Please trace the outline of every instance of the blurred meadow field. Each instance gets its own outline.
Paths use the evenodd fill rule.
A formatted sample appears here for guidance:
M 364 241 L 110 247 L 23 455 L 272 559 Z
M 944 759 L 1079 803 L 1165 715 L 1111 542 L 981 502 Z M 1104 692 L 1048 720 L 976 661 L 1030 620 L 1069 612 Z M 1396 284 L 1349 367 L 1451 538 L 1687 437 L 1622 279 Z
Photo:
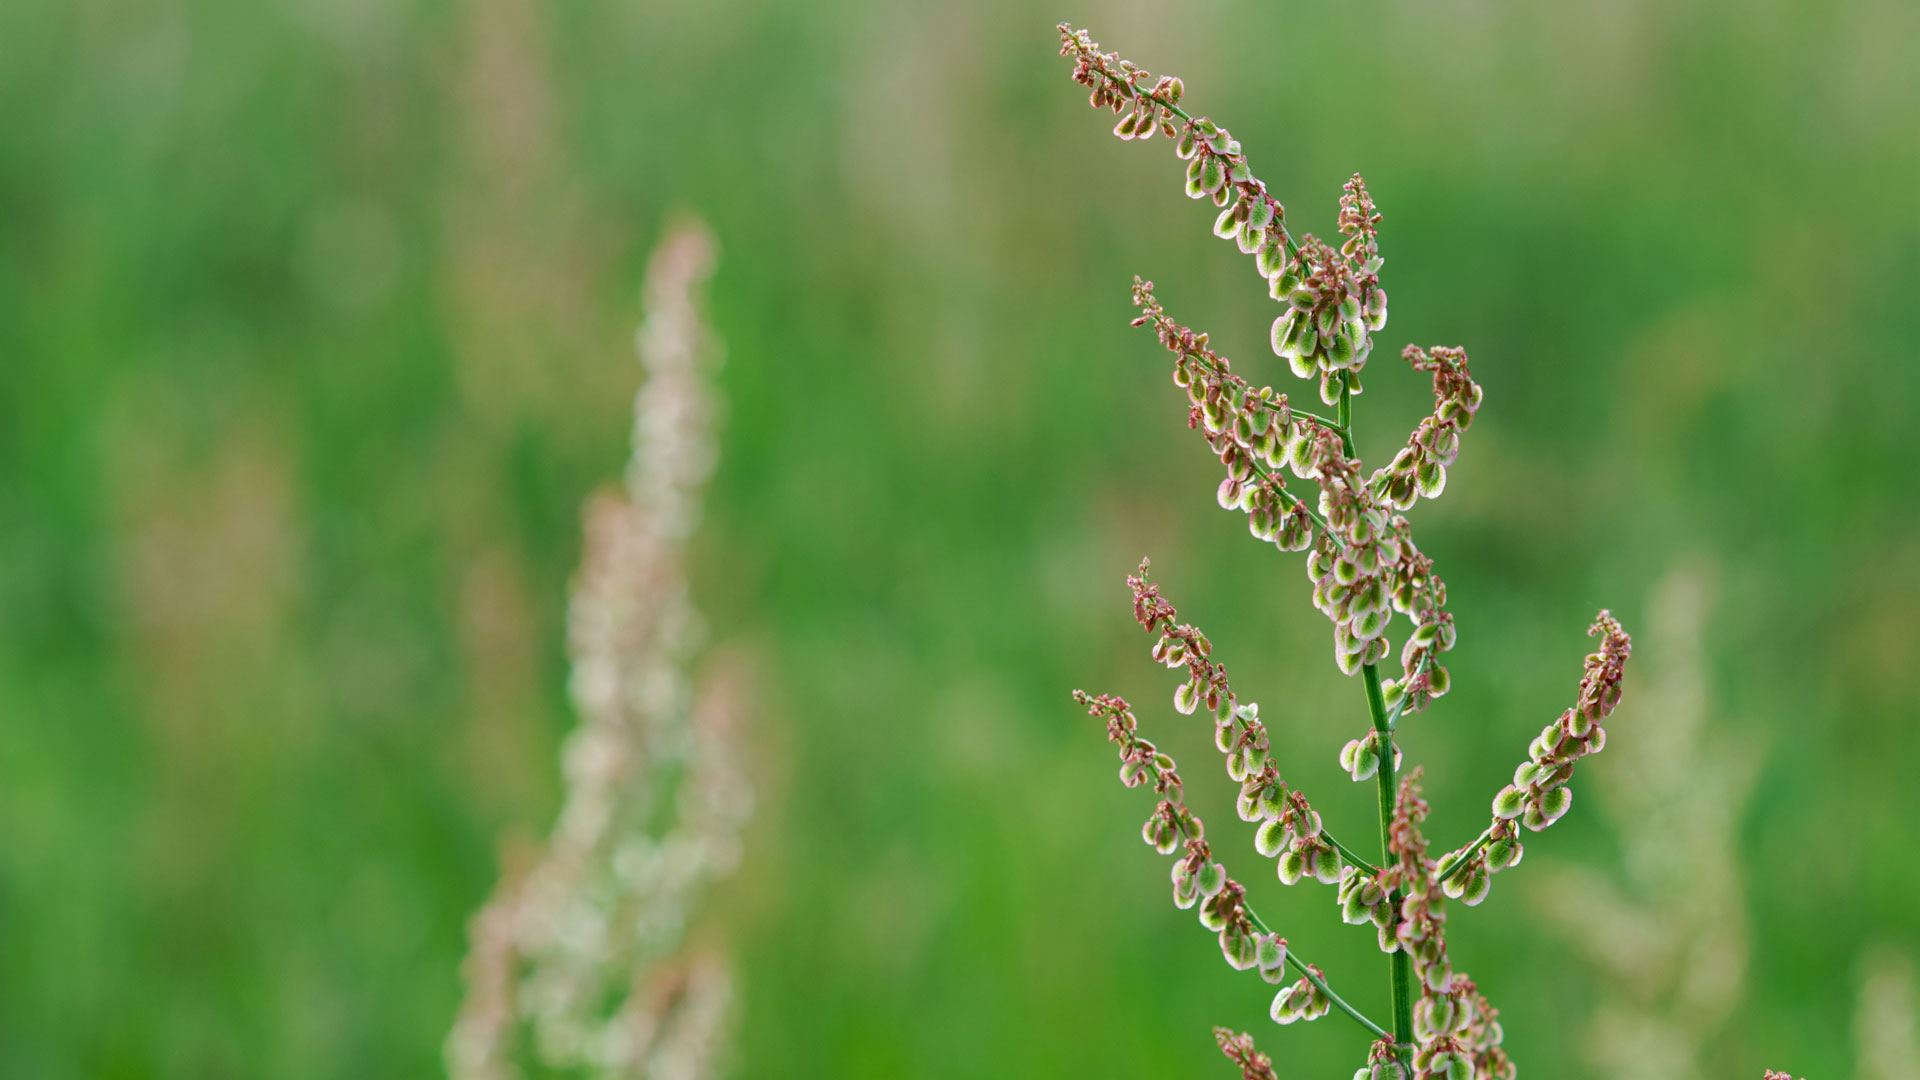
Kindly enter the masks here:
M 1271 305 L 1162 144 L 1115 141 L 1056 53 L 1058 20 L 1187 85 L 1188 102 L 1232 127 L 1300 230 L 1331 234 L 1341 181 L 1363 171 L 1380 203 L 1393 319 L 1382 343 L 1464 344 L 1487 397 L 1443 503 L 1414 512 L 1460 624 L 1453 694 L 1403 729 L 1409 762 L 1426 764 L 1436 844 L 1463 843 L 1532 734 L 1571 700 L 1593 610 L 1612 606 L 1639 644 L 1618 726 L 1568 817 L 1452 936 L 1454 954 L 1500 1007 L 1523 1076 L 1757 1077 L 1764 1063 L 1818 1080 L 1912 1080 L 1912 962 L 1920 954 L 1919 503 L 1913 469 L 1920 377 L 1920 9 L 1905 0 L 1093 4 L 785 4 L 756 0 L 16 0 L 0 5 L 0 896 L 0 1075 L 27 1079 L 431 1076 L 460 997 L 466 923 L 506 865 L 546 835 L 560 798 L 557 747 L 571 726 L 563 627 L 586 497 L 615 483 L 626 455 L 640 268 L 673 213 L 704 216 L 722 247 L 709 313 L 726 346 L 722 456 L 695 551 L 695 590 L 717 649 L 751 658 L 750 770 L 759 795 L 740 870 L 714 891 L 695 934 L 729 942 L 739 987 L 738 1074 L 830 1077 L 1227 1076 L 1208 1025 L 1248 1030 L 1299 1075 L 1347 1075 L 1365 1048 L 1339 1021 L 1275 1029 L 1263 983 L 1225 971 L 1137 835 L 1151 800 L 1119 787 L 1102 733 L 1067 697 L 1074 686 L 1124 693 L 1181 760 L 1211 757 L 1204 726 L 1176 722 L 1121 581 L 1141 556 L 1230 662 L 1330 821 L 1371 820 L 1371 788 L 1338 782 L 1336 751 L 1366 720 L 1359 687 L 1336 672 L 1304 574 L 1213 504 L 1216 478 L 1150 335 L 1127 327 L 1134 272 L 1258 380 L 1280 380 L 1266 340 Z M 1387 997 L 1370 935 L 1338 926 L 1326 897 L 1279 887 L 1231 837 L 1256 902 L 1366 1008 Z M 1427 386 L 1381 354 L 1359 407 L 1360 451 L 1378 457 L 1427 409 Z M 1212 767 L 1192 770 L 1195 808 L 1227 815 L 1232 792 Z

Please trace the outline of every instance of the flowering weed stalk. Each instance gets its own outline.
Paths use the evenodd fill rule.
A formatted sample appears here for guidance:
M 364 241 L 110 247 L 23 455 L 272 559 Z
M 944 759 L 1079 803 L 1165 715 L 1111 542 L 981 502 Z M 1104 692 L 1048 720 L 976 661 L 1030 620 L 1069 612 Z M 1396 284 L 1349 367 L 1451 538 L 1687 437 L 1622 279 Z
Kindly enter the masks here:
M 702 624 L 688 594 L 684 552 L 699 515 L 702 490 L 715 465 L 716 404 L 710 381 L 718 347 L 697 306 L 717 253 L 706 227 L 689 221 L 671 229 L 649 261 L 637 349 L 648 378 L 635 397 L 632 446 L 622 494 L 597 496 L 586 507 L 584 558 L 569 607 L 570 687 L 581 721 L 563 747 L 564 802 L 546 848 L 528 870 L 506 876 L 471 923 L 465 1000 L 444 1048 L 448 1073 L 456 1080 L 503 1080 L 558 1071 L 594 1076 L 693 1080 L 718 1074 L 733 985 L 725 963 L 710 952 L 682 948 L 686 925 L 697 912 L 704 885 L 733 867 L 753 795 L 737 762 L 737 689 L 721 678 L 697 689 L 691 673 Z
M 1416 543 L 1406 514 L 1422 499 L 1438 498 L 1483 398 L 1463 348 L 1407 346 L 1401 359 L 1433 382 L 1434 406 L 1387 465 L 1369 471 L 1355 451 L 1353 402 L 1388 310 L 1378 236 L 1381 216 L 1360 175 L 1344 184 L 1335 243 L 1289 230 L 1285 208 L 1253 173 L 1240 143 L 1222 126 L 1182 108 L 1183 84 L 1102 52 L 1086 33 L 1061 24 L 1061 51 L 1095 107 L 1116 113 L 1115 135 L 1129 141 L 1164 136 L 1186 166 L 1186 193 L 1220 209 L 1213 231 L 1250 255 L 1280 310 L 1271 327 L 1271 347 L 1297 378 L 1310 380 L 1329 415 L 1296 408 L 1285 393 L 1249 382 L 1197 332 L 1167 314 L 1149 281 L 1134 278 L 1135 325 L 1150 327 L 1173 357 L 1173 383 L 1184 392 L 1188 420 L 1223 466 L 1218 505 L 1245 514 L 1251 535 L 1286 552 L 1303 552 L 1316 606 L 1333 624 L 1335 664 L 1362 683 L 1370 723 L 1341 749 L 1339 765 L 1354 781 L 1376 783 L 1380 858 L 1377 865 L 1334 834 L 1300 788 L 1283 779 L 1257 704 L 1238 696 L 1208 637 L 1179 616 L 1149 578 L 1146 560 L 1129 580 L 1136 620 L 1154 639 L 1152 658 L 1184 675 L 1172 698 L 1178 713 L 1210 712 L 1229 778 L 1240 786 L 1237 814 L 1254 827 L 1254 847 L 1287 886 L 1309 879 L 1332 887 L 1343 922 L 1373 928 L 1389 969 L 1390 1014 L 1377 1022 L 1334 991 L 1323 971 L 1302 959 L 1248 904 L 1245 888 L 1226 873 L 1198 817 L 1187 807 L 1175 762 L 1142 734 L 1132 708 L 1118 696 L 1074 693 L 1118 746 L 1124 785 L 1151 786 L 1159 797 L 1142 837 L 1173 862 L 1173 900 L 1215 934 L 1228 964 L 1279 985 L 1270 1013 L 1280 1025 L 1340 1010 L 1372 1040 L 1356 1078 L 1508 1079 L 1515 1075 L 1495 1008 L 1449 956 L 1445 935 L 1448 899 L 1474 906 L 1486 899 L 1494 875 L 1522 860 L 1522 831 L 1542 832 L 1569 811 L 1575 765 L 1606 746 L 1605 722 L 1618 704 L 1631 641 L 1616 619 L 1602 610 L 1588 630 L 1600 643 L 1587 659 L 1574 704 L 1540 731 L 1509 784 L 1493 796 L 1489 825 L 1475 839 L 1437 859 L 1429 854 L 1419 768 L 1405 775 L 1394 733 L 1402 717 L 1424 711 L 1451 687 L 1443 657 L 1456 643 L 1445 584 Z M 1215 1029 L 1220 1048 L 1251 1079 L 1276 1075 L 1249 1035 Z M 1379 667 L 1395 655 L 1388 634 L 1397 615 L 1409 624 L 1394 676 L 1383 678 Z M 1289 489 L 1289 476 L 1315 485 L 1308 496 Z

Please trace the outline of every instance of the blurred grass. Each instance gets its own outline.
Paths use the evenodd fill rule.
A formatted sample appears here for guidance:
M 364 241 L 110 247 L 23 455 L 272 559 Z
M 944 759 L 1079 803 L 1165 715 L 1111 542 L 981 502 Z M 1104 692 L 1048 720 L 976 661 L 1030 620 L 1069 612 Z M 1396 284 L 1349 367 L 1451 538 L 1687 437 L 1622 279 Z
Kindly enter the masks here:
M 1695 552 L 1718 559 L 1725 597 L 1706 649 L 1718 702 L 1769 754 L 1741 840 L 1755 947 L 1747 999 L 1713 1043 L 1722 1074 L 1841 1075 L 1850 1065 L 1848 971 L 1865 941 L 1918 947 L 1912 687 L 1920 540 L 1910 469 L 1920 331 L 1920 85 L 1909 59 L 1920 18 L 1903 2 L 1187 5 L 595 4 L 26 0 L 0 15 L 0 618 L 0 1074 L 25 1077 L 399 1076 L 431 1073 L 456 1000 L 464 921 L 492 882 L 500 839 L 542 834 L 557 801 L 554 749 L 567 727 L 562 608 L 584 494 L 613 479 L 624 449 L 639 264 L 670 209 L 707 215 L 726 248 L 713 300 L 732 406 L 697 587 L 719 636 L 761 654 L 760 811 L 744 870 L 714 903 L 743 971 L 746 1075 L 1219 1075 L 1208 1024 L 1244 1026 L 1305 1073 L 1352 1066 L 1360 1046 L 1337 1022 L 1275 1031 L 1259 984 L 1224 972 L 1206 938 L 1164 900 L 1164 866 L 1134 839 L 1147 804 L 1113 783 L 1109 751 L 1065 697 L 1073 685 L 1126 693 L 1183 759 L 1206 762 L 1205 734 L 1171 722 L 1119 584 L 1141 553 L 1272 715 L 1296 777 L 1337 822 L 1370 813 L 1332 758 L 1364 718 L 1298 573 L 1212 505 L 1212 468 L 1184 428 L 1152 340 L 1125 327 L 1129 275 L 1156 277 L 1168 306 L 1262 374 L 1267 303 L 1244 258 L 1211 237 L 1163 144 L 1118 144 L 1053 56 L 1051 24 L 1069 17 L 1143 65 L 1182 74 L 1197 106 L 1232 126 L 1302 229 L 1330 232 L 1340 180 L 1363 170 L 1384 208 L 1391 343 L 1465 343 L 1489 398 L 1443 501 L 1419 515 L 1461 625 L 1455 695 L 1408 733 L 1410 759 L 1427 763 L 1437 843 L 1468 835 L 1523 743 L 1571 694 L 1591 610 L 1610 604 L 1634 627 L 1660 574 Z M 1505 1010 L 1510 1049 L 1529 1074 L 1570 1074 L 1591 980 L 1504 877 L 1489 904 L 1456 924 L 1453 952 Z M 1334 925 L 1331 906 L 1260 878 L 1250 847 L 1235 852 L 1263 910 L 1365 1006 L 1385 998 L 1369 942 Z M 1387 451 L 1426 405 L 1385 351 L 1359 406 L 1362 452 Z M 1617 854 L 1592 816 L 1575 813 L 1532 856 L 1601 864 Z M 1199 782 L 1196 805 L 1227 814 L 1227 785 Z

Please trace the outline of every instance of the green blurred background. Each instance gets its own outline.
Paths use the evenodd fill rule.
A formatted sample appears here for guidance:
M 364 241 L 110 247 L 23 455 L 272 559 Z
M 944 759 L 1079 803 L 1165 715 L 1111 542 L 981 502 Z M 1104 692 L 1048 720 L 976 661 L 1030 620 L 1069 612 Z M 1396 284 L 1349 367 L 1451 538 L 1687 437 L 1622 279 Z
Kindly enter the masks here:
M 1694 902 L 1744 924 L 1751 951 L 1723 1023 L 1699 1024 L 1705 1076 L 1861 1076 L 1853 1034 L 1858 956 L 1920 949 L 1915 710 L 1920 526 L 1911 466 L 1920 381 L 1920 11 L 1910 3 L 1429 2 L 1058 5 L 482 0 L 15 0 L 0 6 L 0 899 L 0 1074 L 11 1078 L 431 1076 L 459 995 L 464 929 L 508 848 L 543 836 L 559 799 L 555 748 L 570 726 L 562 622 L 584 495 L 614 480 L 626 452 L 639 269 L 672 210 L 707 216 L 724 246 L 712 298 L 731 410 L 698 557 L 697 592 L 720 642 L 756 658 L 753 770 L 761 795 L 744 866 L 711 905 L 741 974 L 741 1073 L 816 1077 L 1227 1076 L 1207 1026 L 1245 1027 L 1304 1075 L 1347 1075 L 1364 1044 L 1339 1018 L 1281 1031 L 1265 1019 L 1268 987 L 1225 969 L 1137 835 L 1150 800 L 1115 784 L 1111 749 L 1066 695 L 1076 685 L 1125 693 L 1175 752 L 1260 909 L 1364 1007 L 1384 1012 L 1385 978 L 1368 933 L 1338 926 L 1329 894 L 1278 886 L 1237 830 L 1203 730 L 1173 715 L 1120 581 L 1143 553 L 1274 723 L 1292 777 L 1346 833 L 1367 835 L 1372 793 L 1337 772 L 1336 748 L 1365 725 L 1360 687 L 1338 675 L 1303 573 L 1213 505 L 1214 476 L 1149 335 L 1126 327 L 1133 272 L 1259 379 L 1285 379 L 1264 344 L 1272 306 L 1246 258 L 1212 236 L 1164 142 L 1120 143 L 1067 77 L 1052 25 L 1069 18 L 1130 59 L 1185 78 L 1190 104 L 1232 126 L 1299 229 L 1331 233 L 1340 181 L 1362 170 L 1382 204 L 1392 319 L 1356 410 L 1363 454 L 1388 454 L 1427 406 L 1429 392 L 1394 359 L 1402 342 L 1466 344 L 1488 397 L 1443 500 L 1415 512 L 1461 626 L 1453 695 L 1406 729 L 1409 759 L 1427 764 L 1436 844 L 1464 842 L 1533 733 L 1571 699 L 1592 610 L 1608 604 L 1639 634 L 1635 673 L 1659 669 L 1648 596 L 1675 567 L 1704 567 L 1715 586 L 1696 667 L 1719 757 L 1752 755 L 1754 796 L 1723 808 L 1738 880 Z M 1589 1021 L 1617 980 L 1563 933 L 1529 874 L 1575 865 L 1620 883 L 1625 843 L 1586 794 L 1481 908 L 1453 921 L 1452 953 L 1500 1006 L 1525 1076 L 1588 1076 Z M 1593 792 L 1636 726 L 1634 678 Z

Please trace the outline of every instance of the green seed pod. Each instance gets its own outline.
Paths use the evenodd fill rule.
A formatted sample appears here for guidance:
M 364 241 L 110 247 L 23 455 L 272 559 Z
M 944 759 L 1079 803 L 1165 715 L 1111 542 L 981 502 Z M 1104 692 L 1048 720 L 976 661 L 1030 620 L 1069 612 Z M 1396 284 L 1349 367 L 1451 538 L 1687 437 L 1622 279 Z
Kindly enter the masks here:
M 1285 784 L 1276 782 L 1265 786 L 1258 797 L 1257 807 L 1263 820 L 1277 820 L 1284 812 L 1285 807 L 1286 789 Z M 1262 853 L 1271 856 L 1272 852 Z
M 1348 651 L 1343 647 L 1341 642 L 1336 638 L 1335 656 L 1336 664 L 1342 674 L 1351 676 L 1357 673 L 1363 665 L 1359 655 Z
M 1112 131 L 1117 136 L 1124 139 L 1133 139 L 1136 130 L 1140 126 L 1141 114 L 1133 111 L 1123 116 Z
M 1277 934 L 1260 934 L 1258 938 L 1256 950 L 1256 964 L 1263 971 L 1269 971 L 1283 969 L 1286 961 L 1287 947 L 1286 941 Z
M 1275 218 L 1273 206 L 1267 198 L 1261 196 L 1252 200 L 1252 206 L 1247 220 L 1250 227 L 1258 229 L 1265 229 Z M 1279 244 L 1274 244 L 1275 249 L 1279 249 Z
M 1187 910 L 1193 908 L 1198 901 L 1199 895 L 1191 878 L 1183 880 L 1176 880 L 1173 884 L 1173 897 L 1176 907 L 1181 910 Z
M 1277 859 L 1277 877 L 1283 884 L 1292 885 L 1300 881 L 1306 869 L 1305 857 L 1297 850 L 1289 850 Z
M 1237 184 L 1242 184 L 1250 182 L 1252 178 L 1249 164 L 1244 157 L 1240 156 L 1238 142 L 1229 144 L 1230 148 L 1227 152 L 1232 159 L 1232 163 L 1228 174 L 1231 181 Z
M 1190 715 L 1194 713 L 1198 705 L 1198 691 L 1193 683 L 1189 682 L 1181 685 L 1174 694 L 1174 706 L 1182 715 Z
M 1488 868 L 1492 871 L 1504 869 L 1516 855 L 1519 846 L 1506 838 L 1499 838 L 1490 842 L 1485 850 L 1485 857 Z
M 1285 357 L 1297 354 L 1301 320 L 1296 309 L 1290 308 L 1275 320 L 1270 332 L 1270 342 L 1276 355 Z
M 1477 865 L 1468 871 L 1460 899 L 1468 906 L 1477 906 L 1485 900 L 1490 891 L 1491 875 L 1482 867 Z
M 1247 970 L 1255 966 L 1257 948 L 1256 935 L 1231 926 L 1221 932 L 1220 941 L 1223 954 L 1229 965 L 1236 970 Z
M 1316 312 L 1315 325 L 1321 337 L 1326 338 L 1333 337 L 1339 324 L 1339 316 L 1337 308 L 1331 305 L 1318 307 Z
M 1258 254 L 1256 265 L 1259 272 L 1271 282 L 1278 278 L 1285 261 L 1285 249 L 1283 244 L 1276 239 L 1270 230 L 1266 244 Z M 1273 294 L 1275 299 L 1284 298 L 1285 292 Z
M 1266 241 L 1266 236 L 1264 228 L 1254 226 L 1249 223 L 1242 222 L 1235 237 L 1238 249 L 1242 254 L 1251 255 L 1255 254 L 1262 249 Z
M 1136 760 L 1128 759 L 1121 764 L 1119 771 L 1119 777 L 1124 786 L 1133 787 L 1138 785 L 1145 770 L 1144 765 Z
M 1322 370 L 1320 386 L 1320 397 L 1323 403 L 1329 406 L 1336 406 L 1340 400 L 1341 380 L 1337 372 L 1329 370 Z
M 1571 807 L 1572 795 L 1570 787 L 1562 786 L 1551 789 L 1543 795 L 1541 806 L 1543 812 L 1549 824 L 1563 816 Z
M 1228 921 L 1219 903 L 1219 896 L 1202 899 L 1197 912 L 1198 918 L 1202 926 L 1211 931 L 1217 932 L 1228 926 Z
M 1177 157 L 1183 160 L 1191 160 L 1194 156 L 1197 141 L 1191 127 L 1182 130 L 1178 136 L 1175 149 Z
M 1263 786 L 1257 778 L 1244 784 L 1236 798 L 1236 813 L 1243 822 L 1258 822 L 1263 820 L 1258 808 L 1258 795 Z
M 1524 797 L 1522 791 L 1517 787 L 1510 785 L 1501 790 L 1495 797 L 1492 807 L 1493 816 L 1501 820 L 1510 820 L 1519 816 L 1524 808 Z M 1531 766 L 1522 766 L 1523 769 Z
M 1319 331 L 1314 331 L 1312 322 L 1305 314 L 1300 319 L 1300 332 L 1294 336 L 1294 348 L 1300 351 L 1300 356 L 1312 356 L 1319 351 Z M 1299 292 L 1294 292 L 1294 296 L 1300 296 Z
M 1358 889 L 1341 901 L 1341 917 L 1343 922 L 1350 925 L 1363 925 L 1370 921 L 1370 906 L 1361 902 Z
M 1537 803 L 1530 803 L 1520 819 L 1521 823 L 1529 830 L 1538 832 L 1543 830 L 1551 824 L 1546 818 Z
M 1291 837 L 1290 831 L 1275 817 L 1267 817 L 1255 831 L 1255 849 L 1261 856 L 1270 858 L 1280 854 L 1287 847 Z
M 1331 1010 L 1331 999 L 1316 985 L 1312 990 L 1311 1003 L 1307 1019 L 1316 1019 L 1325 1015 Z
M 1217 216 L 1213 231 L 1216 236 L 1223 239 L 1230 239 L 1234 237 L 1238 228 L 1238 223 L 1235 219 L 1236 207 L 1229 207 Z
M 1430 666 L 1428 674 L 1430 696 L 1437 698 L 1443 696 L 1448 690 L 1450 686 L 1450 677 L 1446 668 L 1437 664 Z M 1449 632 L 1443 629 L 1442 644 L 1442 649 L 1451 648 L 1448 639 Z
M 1387 657 L 1391 650 L 1390 640 L 1383 636 L 1371 640 L 1368 644 L 1367 648 L 1360 661 L 1364 665 L 1376 665 Z
M 1429 499 L 1437 498 L 1444 490 L 1446 478 L 1446 468 L 1436 460 L 1426 459 L 1421 462 L 1416 472 L 1416 484 L 1421 495 Z
M 1341 867 L 1338 856 L 1330 850 L 1316 849 L 1310 860 L 1313 876 L 1323 884 L 1332 884 L 1338 881 Z
M 1343 333 L 1332 335 L 1328 340 L 1328 354 L 1333 367 L 1342 368 L 1349 366 L 1355 358 L 1356 354 L 1354 343 L 1350 337 Z
M 1202 156 L 1202 164 L 1200 172 L 1200 187 L 1209 194 L 1219 191 L 1226 182 L 1226 171 L 1219 157 L 1211 153 Z
M 1258 775 L 1264 767 L 1268 758 L 1268 750 L 1264 745 L 1250 744 L 1243 747 L 1240 752 L 1243 769 L 1249 776 Z
M 1314 358 L 1310 353 L 1299 352 L 1297 348 L 1287 355 L 1291 371 L 1298 378 L 1309 378 L 1316 374 L 1317 368 Z M 1296 334 L 1296 342 L 1299 340 Z
M 1285 987 L 1276 994 L 1270 1006 L 1270 1016 L 1273 1021 L 1282 1025 L 1288 1025 L 1299 1019 L 1299 1010 L 1294 1001 L 1301 984 L 1297 983 Z
M 1388 311 L 1387 295 L 1384 289 L 1375 286 L 1368 291 L 1364 307 L 1364 314 L 1370 330 L 1377 331 L 1382 330 L 1386 324 Z
M 1380 750 L 1370 742 L 1361 748 L 1356 756 L 1354 766 L 1349 771 L 1356 782 L 1364 781 L 1374 776 L 1378 770 L 1381 758 Z
M 1217 862 L 1209 861 L 1202 866 L 1195 875 L 1195 882 L 1202 895 L 1210 898 L 1216 896 L 1226 884 L 1227 876 L 1223 865 Z

